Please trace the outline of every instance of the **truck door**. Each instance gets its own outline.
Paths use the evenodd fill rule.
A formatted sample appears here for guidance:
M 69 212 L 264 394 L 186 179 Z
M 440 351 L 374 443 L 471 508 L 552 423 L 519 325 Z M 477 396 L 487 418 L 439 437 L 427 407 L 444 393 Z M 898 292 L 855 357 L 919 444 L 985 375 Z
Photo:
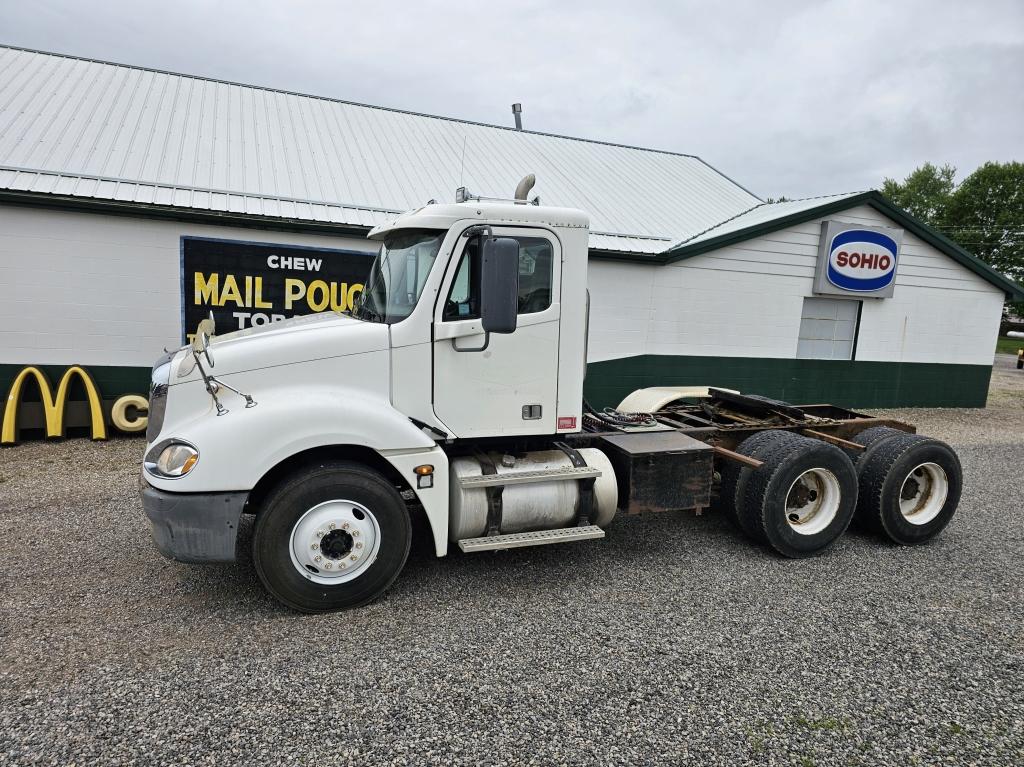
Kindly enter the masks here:
M 548 232 L 531 228 L 493 228 L 493 236 L 513 238 L 519 243 L 519 281 L 517 330 L 508 334 L 485 334 L 481 326 L 479 293 L 480 237 L 463 238 L 457 245 L 435 307 L 433 353 L 433 403 L 435 415 L 458 437 L 555 433 L 559 337 L 561 252 L 558 240 Z

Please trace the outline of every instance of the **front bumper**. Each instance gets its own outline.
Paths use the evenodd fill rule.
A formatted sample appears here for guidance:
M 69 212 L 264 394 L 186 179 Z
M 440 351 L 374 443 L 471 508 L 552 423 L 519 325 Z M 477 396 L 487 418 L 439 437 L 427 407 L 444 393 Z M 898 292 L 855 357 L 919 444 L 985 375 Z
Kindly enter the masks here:
M 140 484 L 144 512 L 150 521 L 153 538 L 160 553 L 168 558 L 183 562 L 231 562 L 236 560 L 236 547 L 239 521 L 248 496 L 247 492 L 183 493 L 160 491 L 142 480 Z

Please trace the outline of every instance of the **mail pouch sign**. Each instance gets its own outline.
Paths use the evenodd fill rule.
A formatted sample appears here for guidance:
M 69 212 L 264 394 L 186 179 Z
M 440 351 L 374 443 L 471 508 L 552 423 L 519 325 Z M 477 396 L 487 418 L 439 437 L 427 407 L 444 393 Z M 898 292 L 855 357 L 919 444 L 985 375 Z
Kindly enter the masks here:
M 298 315 L 327 311 L 347 311 L 357 301 L 373 260 L 373 254 L 366 252 L 191 237 L 183 237 L 182 242 L 182 333 L 185 341 L 200 321 L 213 312 L 219 333 L 265 324 Z
M 814 293 L 824 294 L 885 298 L 893 296 L 896 272 L 903 231 L 898 229 L 867 227 L 836 221 L 827 221 L 822 223 L 822 234 L 814 286 Z

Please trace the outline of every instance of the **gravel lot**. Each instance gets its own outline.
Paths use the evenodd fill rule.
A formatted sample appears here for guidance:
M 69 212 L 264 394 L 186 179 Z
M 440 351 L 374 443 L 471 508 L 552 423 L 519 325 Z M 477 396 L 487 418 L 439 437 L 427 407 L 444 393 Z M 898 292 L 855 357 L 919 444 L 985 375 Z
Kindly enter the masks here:
M 0 454 L 0 764 L 581 764 L 586 763 L 844 765 L 1020 764 L 1024 762 L 1024 530 L 1019 486 L 1024 457 L 1023 376 L 1006 378 L 999 409 L 896 412 L 960 450 L 967 484 L 959 513 L 942 537 L 924 547 L 903 550 L 852 531 L 823 557 L 786 562 L 740 540 L 718 515 L 669 514 L 618 519 L 604 541 L 435 560 L 425 548 L 415 549 L 403 574 L 386 599 L 355 612 L 306 618 L 281 609 L 262 592 L 249 561 L 237 566 L 185 566 L 160 559 L 151 544 L 136 494 L 141 441 L 33 443 Z

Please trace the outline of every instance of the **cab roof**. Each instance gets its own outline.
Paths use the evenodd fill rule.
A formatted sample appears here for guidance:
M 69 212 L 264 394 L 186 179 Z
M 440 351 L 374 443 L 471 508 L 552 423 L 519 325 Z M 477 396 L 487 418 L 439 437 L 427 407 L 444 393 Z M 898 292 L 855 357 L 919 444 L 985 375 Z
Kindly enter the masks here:
M 395 230 L 415 228 L 448 229 L 458 221 L 475 220 L 507 224 L 544 225 L 556 227 L 589 229 L 589 216 L 584 212 L 576 209 L 534 205 L 526 203 L 483 201 L 466 201 L 468 202 L 446 204 L 434 203 L 400 215 L 393 220 L 375 227 L 367 236 L 372 239 L 380 239 Z

